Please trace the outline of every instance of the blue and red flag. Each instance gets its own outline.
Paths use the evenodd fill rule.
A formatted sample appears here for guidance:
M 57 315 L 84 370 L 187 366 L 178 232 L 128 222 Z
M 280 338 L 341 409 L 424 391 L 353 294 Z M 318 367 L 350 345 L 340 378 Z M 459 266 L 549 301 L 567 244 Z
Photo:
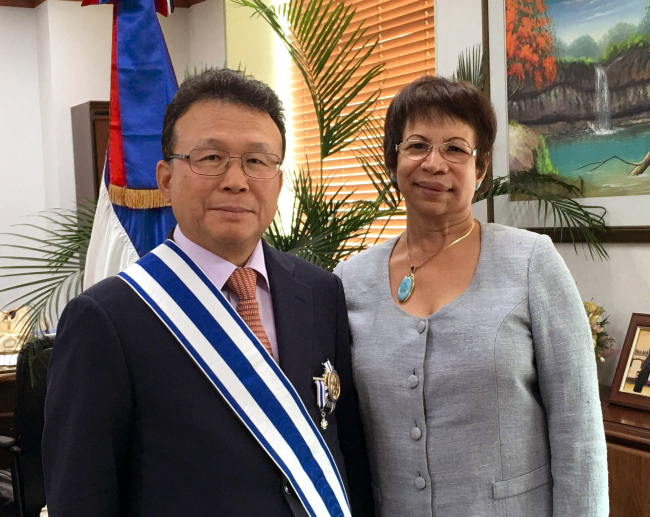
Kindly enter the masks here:
M 83 0 L 82 5 L 114 3 L 113 20 L 110 105 L 110 136 L 102 184 L 86 262 L 84 285 L 85 289 L 104 278 L 118 273 L 164 241 L 171 228 L 176 224 L 171 208 L 163 200 L 156 183 L 156 164 L 162 157 L 161 143 L 162 125 L 166 108 L 179 88 L 156 12 L 166 16 L 174 10 L 170 0 Z

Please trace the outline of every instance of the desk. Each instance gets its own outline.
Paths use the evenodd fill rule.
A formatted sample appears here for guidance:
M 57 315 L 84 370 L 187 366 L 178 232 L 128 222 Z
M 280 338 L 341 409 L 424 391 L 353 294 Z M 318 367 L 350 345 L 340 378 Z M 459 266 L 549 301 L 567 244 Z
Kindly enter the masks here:
M 0 435 L 14 437 L 14 426 L 15 386 L 16 373 L 15 368 L 0 367 Z M 11 462 L 11 456 L 8 450 L 0 450 L 0 469 L 6 469 L 10 468 Z
M 610 386 L 600 386 L 600 394 L 607 445 L 609 474 L 610 517 L 650 517 L 650 412 L 607 403 Z

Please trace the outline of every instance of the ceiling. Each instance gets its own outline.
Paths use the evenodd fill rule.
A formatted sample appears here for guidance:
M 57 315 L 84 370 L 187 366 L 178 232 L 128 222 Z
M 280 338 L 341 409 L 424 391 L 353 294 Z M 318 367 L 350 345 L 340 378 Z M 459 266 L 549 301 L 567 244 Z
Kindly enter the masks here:
M 34 8 L 44 2 L 46 0 L 0 0 L 0 6 L 18 7 L 27 8 Z M 175 8 L 188 8 L 192 6 L 205 0 L 174 0 L 173 2 Z M 69 1 L 81 1 L 79 0 L 66 0 Z

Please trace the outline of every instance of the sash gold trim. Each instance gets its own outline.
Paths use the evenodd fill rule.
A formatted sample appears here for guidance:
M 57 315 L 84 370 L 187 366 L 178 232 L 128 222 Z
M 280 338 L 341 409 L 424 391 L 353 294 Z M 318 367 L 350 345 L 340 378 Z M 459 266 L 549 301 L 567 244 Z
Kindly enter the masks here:
M 120 187 L 110 184 L 108 190 L 109 198 L 112 203 L 121 206 L 134 209 L 145 209 L 162 208 L 171 205 L 164 201 L 159 189 L 132 189 L 125 187 Z

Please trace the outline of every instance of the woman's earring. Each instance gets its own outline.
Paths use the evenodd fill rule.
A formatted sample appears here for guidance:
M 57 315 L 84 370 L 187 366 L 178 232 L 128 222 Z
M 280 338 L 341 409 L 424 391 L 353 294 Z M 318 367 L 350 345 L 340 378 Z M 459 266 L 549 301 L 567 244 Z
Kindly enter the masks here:
M 481 186 L 482 182 L 478 182 L 476 186 L 476 190 L 479 190 L 480 186 Z

